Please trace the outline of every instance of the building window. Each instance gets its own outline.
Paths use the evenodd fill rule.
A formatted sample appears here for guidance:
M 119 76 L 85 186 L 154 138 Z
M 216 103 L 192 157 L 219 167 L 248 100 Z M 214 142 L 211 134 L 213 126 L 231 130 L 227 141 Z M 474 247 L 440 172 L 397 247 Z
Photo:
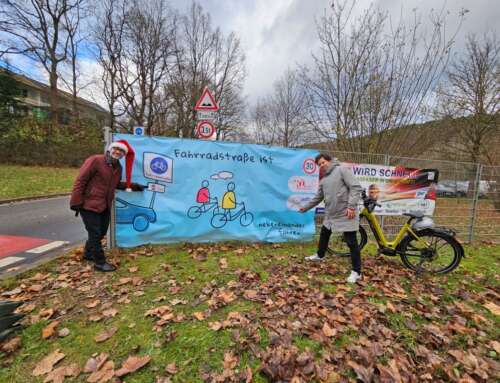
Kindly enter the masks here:
M 21 94 L 23 98 L 27 98 L 28 96 L 28 90 L 26 89 L 22 89 L 21 92 Z

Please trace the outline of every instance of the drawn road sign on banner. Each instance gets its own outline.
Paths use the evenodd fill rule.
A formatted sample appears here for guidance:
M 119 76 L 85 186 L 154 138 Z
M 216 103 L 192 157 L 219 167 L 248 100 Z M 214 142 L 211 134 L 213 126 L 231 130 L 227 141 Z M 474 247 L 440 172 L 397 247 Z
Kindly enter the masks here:
M 160 154 L 149 152 L 144 152 L 143 157 L 143 173 L 145 178 L 171 183 L 173 178 L 173 163 L 172 159 L 166 156 Z
M 303 167 L 304 160 L 317 154 L 315 150 L 281 148 L 257 145 L 160 137 L 140 137 L 123 134 L 113 134 L 113 140 L 126 139 L 136 152 L 133 173 L 133 182 L 147 184 L 149 178 L 159 182 L 169 182 L 167 187 L 148 185 L 148 190 L 138 193 L 116 192 L 116 198 L 121 200 L 119 216 L 123 218 L 115 223 L 116 244 L 121 247 L 130 247 L 148 243 L 211 242 L 230 240 L 281 242 L 297 240 L 312 241 L 315 231 L 314 212 L 300 213 L 297 209 L 315 194 L 314 185 L 319 173 L 309 176 L 304 174 Z
M 201 111 L 217 111 L 219 108 L 212 94 L 208 88 L 209 87 L 205 87 L 200 98 L 197 102 L 195 106 L 194 110 Z
M 304 160 L 303 167 L 303 169 L 306 174 L 312 174 L 316 172 L 317 168 L 314 158 L 306 158 L 308 159 Z
M 204 121 L 206 120 L 198 122 L 197 127 L 197 136 L 201 139 L 208 139 L 215 135 L 216 134 L 216 130 L 214 126 L 210 121 Z

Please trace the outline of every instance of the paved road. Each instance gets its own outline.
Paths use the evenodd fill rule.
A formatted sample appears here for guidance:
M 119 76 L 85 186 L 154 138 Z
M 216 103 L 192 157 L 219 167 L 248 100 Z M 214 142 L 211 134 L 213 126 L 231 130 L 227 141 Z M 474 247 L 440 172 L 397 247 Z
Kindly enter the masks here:
M 73 246 L 83 242 L 86 234 L 80 218 L 75 217 L 68 207 L 69 203 L 69 196 L 60 197 L 40 200 L 26 201 L 8 204 L 0 205 L 0 278 L 10 275 L 42 261 L 53 257 Z

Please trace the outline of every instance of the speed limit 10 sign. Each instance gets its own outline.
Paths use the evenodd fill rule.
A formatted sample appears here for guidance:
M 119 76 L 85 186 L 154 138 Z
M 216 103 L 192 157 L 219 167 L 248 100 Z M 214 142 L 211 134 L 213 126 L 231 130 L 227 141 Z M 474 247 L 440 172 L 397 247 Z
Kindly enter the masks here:
M 209 121 L 204 120 L 197 123 L 197 134 L 198 138 L 203 139 L 210 139 L 215 136 L 216 132 L 214 125 Z

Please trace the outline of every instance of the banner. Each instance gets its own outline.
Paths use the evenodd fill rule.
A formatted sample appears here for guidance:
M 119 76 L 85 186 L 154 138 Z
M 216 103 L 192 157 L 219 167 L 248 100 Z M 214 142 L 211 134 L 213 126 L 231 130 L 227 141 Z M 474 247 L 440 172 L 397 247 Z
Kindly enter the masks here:
M 115 222 L 116 244 L 121 247 L 130 247 L 148 243 L 203 242 L 234 240 L 281 242 L 292 240 L 312 240 L 315 231 L 314 212 L 299 213 L 298 209 L 316 193 L 318 182 L 318 170 L 313 158 L 318 153 L 313 150 L 301 150 L 233 143 L 113 134 L 113 140 L 124 139 L 134 148 L 135 156 L 132 177 L 133 182 L 148 185 L 148 189 L 142 192 L 117 191 L 115 201 Z
M 434 213 L 436 197 L 436 184 L 438 176 L 437 170 L 433 169 L 425 169 L 407 168 L 399 166 L 391 166 L 364 164 L 345 163 L 341 164 L 351 168 L 355 177 L 366 191 L 368 196 L 377 200 L 381 207 L 376 207 L 374 213 L 378 215 L 401 215 L 405 213 L 419 211 L 430 217 Z M 319 207 L 316 212 L 321 214 L 325 208 Z M 359 207 L 362 208 L 362 200 Z

